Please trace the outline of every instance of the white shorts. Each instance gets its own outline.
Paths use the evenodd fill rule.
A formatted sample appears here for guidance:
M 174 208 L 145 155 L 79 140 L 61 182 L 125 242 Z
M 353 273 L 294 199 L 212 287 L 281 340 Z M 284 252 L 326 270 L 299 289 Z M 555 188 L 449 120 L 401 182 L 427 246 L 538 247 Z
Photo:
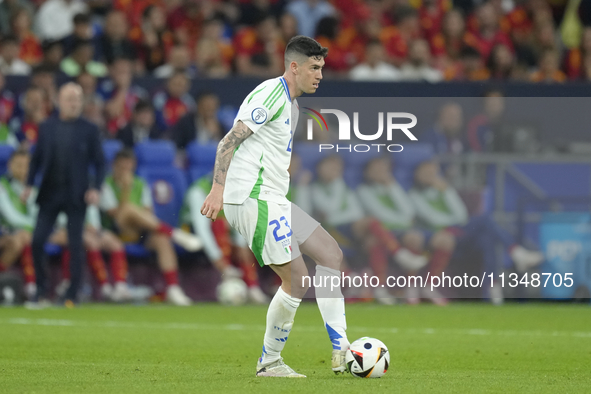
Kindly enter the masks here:
M 293 203 L 281 204 L 251 198 L 247 198 L 243 204 L 224 204 L 224 214 L 230 225 L 240 233 L 247 241 L 249 246 L 261 266 L 268 265 L 281 265 L 289 262 L 301 255 L 299 247 L 311 234 L 319 226 L 318 222 Z

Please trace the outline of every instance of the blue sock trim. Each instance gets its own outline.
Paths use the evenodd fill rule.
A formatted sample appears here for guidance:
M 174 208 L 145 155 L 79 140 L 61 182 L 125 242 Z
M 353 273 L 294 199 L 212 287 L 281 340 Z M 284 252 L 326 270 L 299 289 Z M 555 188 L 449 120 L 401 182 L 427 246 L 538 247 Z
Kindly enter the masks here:
M 339 339 L 344 338 L 329 325 L 327 323 L 325 324 L 329 337 L 329 338 L 333 346 L 333 349 L 340 350 L 341 350 L 340 341 Z

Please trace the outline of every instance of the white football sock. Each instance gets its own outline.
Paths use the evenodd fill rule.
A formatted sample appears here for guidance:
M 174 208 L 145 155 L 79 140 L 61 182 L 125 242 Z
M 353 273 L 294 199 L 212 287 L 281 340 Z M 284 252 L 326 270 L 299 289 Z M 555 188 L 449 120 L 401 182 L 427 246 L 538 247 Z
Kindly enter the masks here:
M 330 339 L 335 350 L 346 350 L 349 345 L 346 333 L 346 327 L 345 304 L 340 285 L 341 271 L 325 267 L 326 266 L 316 265 L 316 283 L 326 283 L 326 287 L 316 287 L 316 295 L 317 303 Z M 331 288 L 331 284 L 339 284 L 339 287 Z M 338 277 L 339 281 L 331 279 L 335 276 Z
M 269 306 L 267 315 L 266 326 L 266 330 L 264 338 L 263 352 L 259 360 L 260 366 L 265 366 L 278 360 L 294 323 L 294 319 L 298 306 L 300 305 L 301 299 L 290 296 L 279 287 Z

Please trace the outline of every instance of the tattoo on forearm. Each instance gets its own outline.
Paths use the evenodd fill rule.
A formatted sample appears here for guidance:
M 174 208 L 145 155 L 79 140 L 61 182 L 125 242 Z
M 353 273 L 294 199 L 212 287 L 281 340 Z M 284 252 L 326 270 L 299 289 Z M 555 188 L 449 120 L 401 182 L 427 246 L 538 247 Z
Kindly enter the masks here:
M 235 149 L 247 138 L 254 133 L 244 124 L 239 120 L 234 127 L 230 131 L 220 142 L 217 149 L 214 171 L 213 182 L 224 187 L 229 166 Z

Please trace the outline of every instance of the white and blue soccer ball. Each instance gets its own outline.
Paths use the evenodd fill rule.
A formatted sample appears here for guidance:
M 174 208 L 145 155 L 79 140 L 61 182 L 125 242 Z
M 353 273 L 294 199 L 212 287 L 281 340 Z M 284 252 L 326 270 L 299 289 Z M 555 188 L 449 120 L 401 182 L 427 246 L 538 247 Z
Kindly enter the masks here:
M 236 306 L 245 304 L 247 300 L 248 294 L 248 290 L 247 286 L 243 280 L 238 278 L 230 278 L 222 281 L 217 287 L 216 292 L 219 302 L 225 305 L 229 305 Z
M 378 378 L 382 376 L 387 372 L 390 362 L 390 355 L 388 349 L 383 342 L 377 339 L 368 337 L 364 337 L 352 342 L 349 349 L 346 353 L 346 367 L 353 376 L 363 378 Z

